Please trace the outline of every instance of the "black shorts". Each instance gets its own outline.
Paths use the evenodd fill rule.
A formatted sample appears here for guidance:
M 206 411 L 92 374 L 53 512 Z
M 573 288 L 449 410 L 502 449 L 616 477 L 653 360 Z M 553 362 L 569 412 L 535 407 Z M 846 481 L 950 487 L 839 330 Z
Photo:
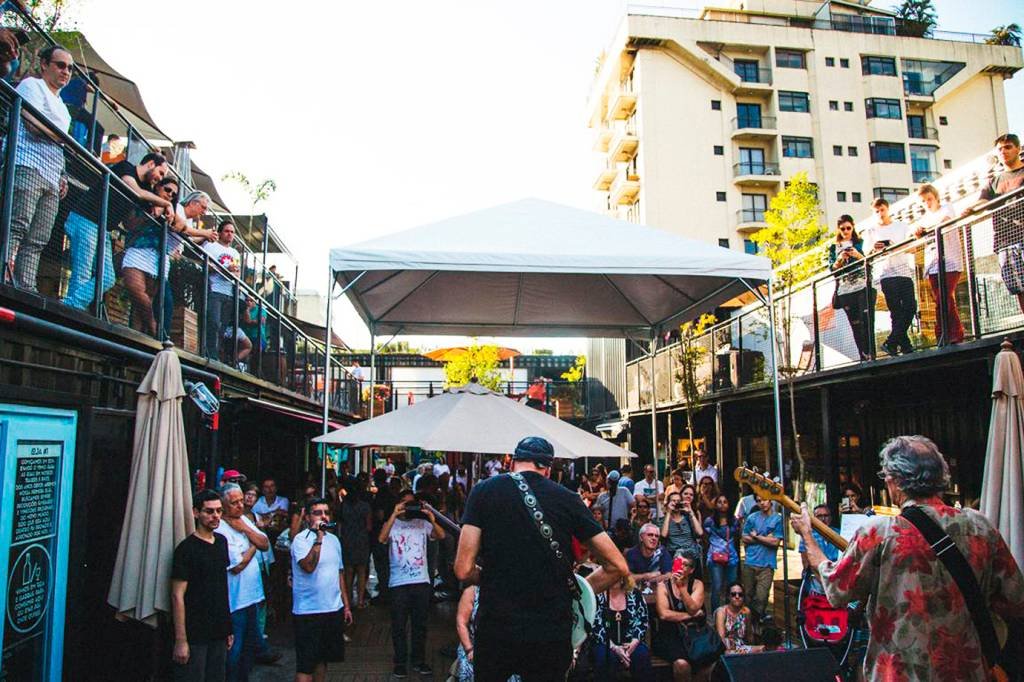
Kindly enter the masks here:
M 344 639 L 343 635 L 344 625 L 343 610 L 335 612 L 300 615 L 293 615 L 296 659 L 296 673 L 313 674 L 316 666 L 321 663 L 344 661 Z
M 529 642 L 513 641 L 496 633 L 491 635 L 482 634 L 478 629 L 474 645 L 474 679 L 478 682 L 505 682 L 512 675 L 519 675 L 523 682 L 564 682 L 567 673 L 572 661 L 573 649 L 569 640 L 561 641 Z

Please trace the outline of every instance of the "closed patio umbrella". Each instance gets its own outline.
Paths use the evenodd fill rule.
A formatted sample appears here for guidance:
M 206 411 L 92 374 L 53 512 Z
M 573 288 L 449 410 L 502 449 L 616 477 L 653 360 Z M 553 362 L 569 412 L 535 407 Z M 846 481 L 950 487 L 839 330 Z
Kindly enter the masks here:
M 173 551 L 177 544 L 195 530 L 191 510 L 191 487 L 181 406 L 182 398 L 186 395 L 182 382 L 179 360 L 175 352 L 168 347 L 158 354 L 138 389 L 137 411 L 128 498 L 108 601 L 116 610 L 118 619 L 135 619 L 155 628 L 157 611 L 170 611 L 169 584 Z
M 542 436 L 552 443 L 557 458 L 608 457 L 632 457 L 636 455 L 562 420 L 527 406 L 475 383 L 471 383 L 402 409 L 314 438 L 314 442 L 359 446 L 380 445 L 395 445 L 433 450 L 495 454 L 511 454 L 520 440 L 528 436 Z
M 982 489 L 980 509 L 999 530 L 1019 565 L 1024 567 L 1024 527 L 1020 524 L 1024 516 L 1024 433 L 1024 405 L 1022 401 L 1024 382 L 1020 360 L 1010 341 L 1004 341 L 994 363 L 993 402 Z

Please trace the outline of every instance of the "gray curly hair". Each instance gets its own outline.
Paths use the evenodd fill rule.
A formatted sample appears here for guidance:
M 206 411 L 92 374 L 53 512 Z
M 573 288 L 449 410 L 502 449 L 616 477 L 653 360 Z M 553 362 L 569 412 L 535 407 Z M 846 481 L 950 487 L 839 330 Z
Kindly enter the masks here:
M 926 437 L 918 435 L 896 436 L 888 441 L 880 449 L 880 462 L 883 476 L 890 476 L 904 493 L 913 498 L 926 497 L 940 492 L 948 488 L 950 477 L 948 463 L 933 441 Z

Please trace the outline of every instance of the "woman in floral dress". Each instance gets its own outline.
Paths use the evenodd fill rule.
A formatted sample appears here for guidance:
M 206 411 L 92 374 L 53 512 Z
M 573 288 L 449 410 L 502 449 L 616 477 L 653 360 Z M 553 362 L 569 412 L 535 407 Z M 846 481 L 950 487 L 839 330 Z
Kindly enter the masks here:
M 726 654 L 741 654 L 762 651 L 763 646 L 753 646 L 747 643 L 752 639 L 751 622 L 751 611 L 745 604 L 745 594 L 741 582 L 732 582 L 728 588 L 728 602 L 716 610 L 715 615 L 716 629 L 726 647 Z

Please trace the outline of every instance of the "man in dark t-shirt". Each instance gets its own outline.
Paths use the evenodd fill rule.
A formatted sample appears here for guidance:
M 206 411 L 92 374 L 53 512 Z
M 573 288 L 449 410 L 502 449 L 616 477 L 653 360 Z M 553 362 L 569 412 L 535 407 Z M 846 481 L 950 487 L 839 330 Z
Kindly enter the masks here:
M 174 677 L 175 681 L 204 682 L 225 679 L 227 653 L 233 642 L 232 627 L 228 597 L 227 574 L 229 563 L 227 542 L 224 536 L 213 532 L 219 525 L 223 509 L 220 497 L 213 490 L 202 490 L 193 498 L 193 514 L 196 520 L 196 530 L 175 548 L 172 565 L 171 582 L 172 613 L 174 626 L 174 647 L 173 651 Z
M 528 437 L 517 444 L 512 469 L 524 478 L 560 548 L 565 548 L 566 557 L 557 559 L 548 541 L 543 538 L 512 475 L 500 475 L 477 483 L 467 500 L 455 567 L 458 579 L 480 586 L 473 659 L 475 678 L 481 682 L 503 682 L 515 673 L 525 681 L 564 679 L 572 658 L 571 635 L 571 596 L 567 584 L 573 538 L 584 544 L 601 567 L 587 577 L 596 594 L 629 574 L 625 559 L 602 528 L 595 522 L 579 496 L 548 479 L 555 450 L 544 438 Z
M 111 172 L 119 178 L 134 193 L 135 197 L 125 194 L 112 185 L 110 196 L 109 221 L 113 224 L 130 216 L 138 209 L 134 197 L 150 205 L 163 207 L 166 211 L 173 211 L 173 207 L 167 199 L 154 193 L 156 186 L 166 175 L 169 169 L 166 158 L 158 153 L 149 153 L 144 156 L 137 165 L 124 160 L 111 166 Z

